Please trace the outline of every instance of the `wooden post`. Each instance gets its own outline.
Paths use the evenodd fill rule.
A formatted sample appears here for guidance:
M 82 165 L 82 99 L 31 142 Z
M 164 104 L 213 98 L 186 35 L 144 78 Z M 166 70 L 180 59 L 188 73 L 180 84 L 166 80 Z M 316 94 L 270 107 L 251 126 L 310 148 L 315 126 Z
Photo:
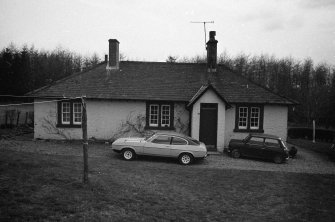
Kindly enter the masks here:
M 313 143 L 315 143 L 315 120 L 313 120 Z
M 28 123 L 28 112 L 26 112 L 25 123 L 26 126 Z
M 16 126 L 18 127 L 20 120 L 19 122 L 20 118 L 20 115 L 21 111 L 17 110 L 17 119 Z
M 82 127 L 83 151 L 84 170 L 83 181 L 83 183 L 88 183 L 88 148 L 87 129 L 87 119 L 86 104 L 85 97 L 82 97 Z

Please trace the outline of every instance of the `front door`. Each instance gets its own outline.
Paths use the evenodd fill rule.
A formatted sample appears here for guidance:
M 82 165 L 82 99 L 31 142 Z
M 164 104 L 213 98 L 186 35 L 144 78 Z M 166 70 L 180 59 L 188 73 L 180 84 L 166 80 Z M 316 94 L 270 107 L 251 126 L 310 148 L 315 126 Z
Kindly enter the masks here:
M 216 103 L 201 103 L 200 106 L 200 131 L 199 140 L 204 143 L 205 143 L 208 150 L 211 151 L 217 151 L 217 122 L 218 116 L 217 118 L 218 112 L 218 104 Z

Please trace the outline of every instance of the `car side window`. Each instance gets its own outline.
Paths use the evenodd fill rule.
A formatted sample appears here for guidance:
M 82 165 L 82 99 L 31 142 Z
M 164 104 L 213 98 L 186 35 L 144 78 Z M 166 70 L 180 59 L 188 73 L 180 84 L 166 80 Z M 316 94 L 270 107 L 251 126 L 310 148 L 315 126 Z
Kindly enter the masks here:
M 150 142 L 153 142 L 151 143 L 164 144 L 170 144 L 171 138 L 172 137 L 161 135 L 158 136 Z
M 280 148 L 280 145 L 278 140 L 274 139 L 266 138 L 265 141 L 265 145 L 268 146 L 279 148 Z
M 256 144 L 260 144 L 264 142 L 264 138 L 256 137 L 252 137 L 249 139 L 249 143 Z
M 177 137 L 173 137 L 172 140 L 172 145 L 187 145 L 187 141 L 181 138 Z

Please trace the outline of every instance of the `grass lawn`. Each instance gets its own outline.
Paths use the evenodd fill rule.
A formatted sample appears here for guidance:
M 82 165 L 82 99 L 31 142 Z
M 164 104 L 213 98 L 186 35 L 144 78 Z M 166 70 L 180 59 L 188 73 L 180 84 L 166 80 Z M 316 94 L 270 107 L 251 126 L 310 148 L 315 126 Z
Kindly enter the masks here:
M 82 160 L 80 156 L 59 155 L 19 152 L 1 148 L 0 153 L 0 221 L 14 220 L 33 220 L 108 221 L 239 221 L 243 220 L 260 221 L 335 221 L 335 175 L 322 175 L 258 171 L 206 169 L 194 166 L 181 166 L 173 160 L 142 158 L 131 162 L 123 161 L 110 151 L 101 151 L 101 156 L 89 157 L 89 184 L 84 186 L 81 182 L 82 176 Z M 94 145 L 90 145 L 89 149 L 95 149 Z

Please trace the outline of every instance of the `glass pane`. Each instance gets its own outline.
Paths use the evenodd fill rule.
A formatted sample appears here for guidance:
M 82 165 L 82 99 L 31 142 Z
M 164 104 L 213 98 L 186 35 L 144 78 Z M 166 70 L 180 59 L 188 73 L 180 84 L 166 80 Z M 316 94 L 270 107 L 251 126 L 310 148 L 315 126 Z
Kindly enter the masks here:
M 245 129 L 247 128 L 248 112 L 248 108 L 246 107 L 239 107 L 239 124 L 238 122 L 239 129 Z
M 65 124 L 69 124 L 70 122 L 70 103 L 68 102 L 63 102 L 62 105 L 62 123 Z
M 260 110 L 258 107 L 251 107 L 250 120 L 250 128 L 253 129 L 257 129 L 259 128 Z
M 255 137 L 251 137 L 249 141 L 252 142 L 263 143 L 264 139 L 265 138 Z
M 181 138 L 175 137 L 173 137 L 172 142 L 173 145 L 187 145 L 187 141 Z
M 73 103 L 73 120 L 74 124 L 81 124 L 82 116 L 82 107 L 81 103 Z
M 152 126 L 158 126 L 158 118 L 159 106 L 157 105 L 150 105 L 149 116 L 149 125 Z
M 162 127 L 169 126 L 170 126 L 170 106 L 168 105 L 162 105 L 161 110 L 161 125 Z
M 165 136 L 157 136 L 152 142 L 152 143 L 163 144 L 170 144 L 170 141 L 171 137 Z
M 266 138 L 265 141 L 266 145 L 271 146 L 280 147 L 279 141 L 275 139 Z

